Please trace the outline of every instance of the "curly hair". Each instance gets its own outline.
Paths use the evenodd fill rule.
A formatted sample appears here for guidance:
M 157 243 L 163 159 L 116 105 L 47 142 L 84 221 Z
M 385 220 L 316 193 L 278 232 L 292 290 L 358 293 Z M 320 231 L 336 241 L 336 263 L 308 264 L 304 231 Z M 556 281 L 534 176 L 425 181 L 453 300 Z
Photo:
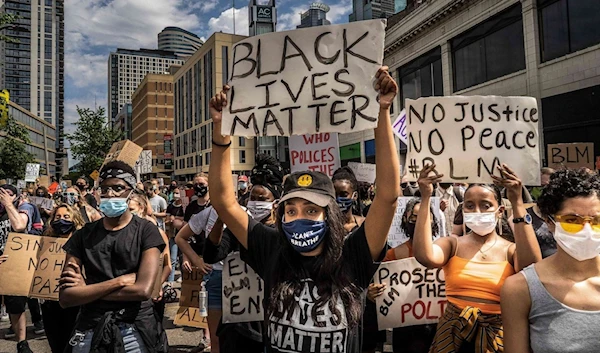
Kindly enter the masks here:
M 270 155 L 261 153 L 255 156 L 255 165 L 252 171 L 250 178 L 253 185 L 258 185 L 268 188 L 276 199 L 280 198 L 283 193 L 283 187 L 282 187 L 284 176 L 283 169 L 279 161 L 274 157 Z
M 60 204 L 59 206 L 55 207 L 53 211 L 50 215 L 48 219 L 49 222 L 53 222 L 57 212 L 61 207 L 66 209 L 71 221 L 73 222 L 75 227 L 74 231 L 82 228 L 86 224 L 79 210 L 76 208 L 67 204 Z M 53 237 L 59 237 L 59 235 L 55 233 L 53 227 L 47 227 L 43 235 Z
M 543 188 L 542 193 L 538 200 L 537 204 L 543 216 L 547 217 L 557 214 L 562 208 L 565 200 L 577 197 L 590 197 L 595 196 L 600 198 L 600 176 L 585 169 L 567 169 L 559 170 L 552 174 L 548 185 Z
M 407 203 L 406 208 L 402 217 L 401 227 L 405 234 L 410 238 L 414 235 L 409 233 L 408 224 L 408 217 L 412 214 L 413 210 L 416 205 L 421 204 L 421 198 L 416 198 L 411 200 Z M 432 218 L 432 234 L 434 238 L 439 235 L 440 231 L 437 218 L 435 215 L 434 209 L 430 206 L 430 210 Z

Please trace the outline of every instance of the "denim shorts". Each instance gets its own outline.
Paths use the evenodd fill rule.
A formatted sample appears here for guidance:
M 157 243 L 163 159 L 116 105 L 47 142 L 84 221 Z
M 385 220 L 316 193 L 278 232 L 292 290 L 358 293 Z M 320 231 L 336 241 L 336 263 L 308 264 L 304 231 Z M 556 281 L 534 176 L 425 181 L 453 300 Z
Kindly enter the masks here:
M 215 310 L 222 310 L 222 271 L 218 270 L 213 270 L 203 278 L 206 284 L 206 289 L 208 293 L 208 309 Z
M 136 329 L 134 325 L 121 323 L 118 326 L 121 332 L 123 338 L 124 348 L 126 353 L 147 353 L 144 343 L 139 333 Z M 77 332 L 70 341 L 69 343 L 72 347 L 72 353 L 89 353 L 93 336 L 93 329 L 82 333 Z M 82 339 L 76 340 L 77 334 L 84 335 Z

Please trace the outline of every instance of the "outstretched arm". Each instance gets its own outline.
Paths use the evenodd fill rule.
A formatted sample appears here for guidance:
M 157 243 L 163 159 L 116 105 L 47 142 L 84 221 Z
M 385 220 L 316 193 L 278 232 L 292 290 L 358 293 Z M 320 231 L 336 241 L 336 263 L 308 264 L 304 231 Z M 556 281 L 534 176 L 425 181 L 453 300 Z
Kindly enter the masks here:
M 231 152 L 230 148 L 231 140 L 230 136 L 225 136 L 221 135 L 222 122 L 222 109 L 228 105 L 227 96 L 228 86 L 225 86 L 221 92 L 211 99 L 210 104 L 210 113 L 214 124 L 212 140 L 213 144 L 209 174 L 210 186 L 211 204 L 216 210 L 223 223 L 228 227 L 243 246 L 248 249 L 248 216 L 238 203 L 235 196 L 235 191 L 231 182 Z
M 376 159 L 376 173 L 380 176 L 376 181 L 377 192 L 365 221 L 365 231 L 370 252 L 374 260 L 378 258 L 387 241 L 387 236 L 396 211 L 397 200 L 400 193 L 400 166 L 390 119 L 390 107 L 398 91 L 398 86 L 388 72 L 388 67 L 381 67 L 375 76 L 378 80 L 376 87 L 379 91 L 380 110 L 377 128 L 375 129 Z

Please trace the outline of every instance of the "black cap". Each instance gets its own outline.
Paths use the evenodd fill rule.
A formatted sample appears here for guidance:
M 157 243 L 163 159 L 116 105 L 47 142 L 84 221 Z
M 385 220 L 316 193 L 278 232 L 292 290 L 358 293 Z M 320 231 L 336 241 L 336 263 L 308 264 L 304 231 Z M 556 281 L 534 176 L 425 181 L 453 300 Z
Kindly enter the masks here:
M 301 172 L 296 172 L 289 175 L 284 184 L 284 193 L 280 201 L 281 202 L 295 198 L 301 198 L 313 203 L 321 207 L 326 207 L 330 202 L 336 200 L 333 183 L 329 177 L 323 173 L 312 171 L 305 171 Z

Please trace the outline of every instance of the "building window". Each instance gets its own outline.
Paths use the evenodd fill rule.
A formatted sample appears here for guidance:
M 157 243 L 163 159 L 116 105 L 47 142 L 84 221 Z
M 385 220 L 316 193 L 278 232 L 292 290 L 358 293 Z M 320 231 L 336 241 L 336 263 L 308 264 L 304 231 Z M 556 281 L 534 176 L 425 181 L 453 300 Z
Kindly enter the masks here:
M 459 91 L 514 72 L 525 69 L 525 60 L 523 26 L 521 4 L 519 3 L 489 19 L 466 32 L 456 37 L 451 42 L 454 68 L 454 90 Z
M 600 43 L 600 31 L 596 30 L 600 20 L 600 2 L 596 1 L 566 0 L 538 0 L 541 32 L 540 30 L 542 54 L 542 63 L 591 46 Z
M 212 67 L 213 69 L 212 62 L 212 50 L 209 50 L 204 57 L 204 84 L 205 92 L 204 97 L 213 97 L 213 78 L 212 74 L 213 72 Z M 209 108 L 209 99 L 205 99 L 205 104 L 204 108 L 205 118 L 204 120 L 207 121 L 210 119 Z
M 398 73 L 401 85 L 401 104 L 404 106 L 405 99 L 416 99 L 421 97 L 438 96 L 443 96 L 443 85 L 441 55 L 441 48 L 439 47 L 431 51 L 404 65 L 398 69 Z
M 246 163 L 246 151 L 244 150 L 240 150 L 239 153 L 239 161 L 241 164 Z
M 246 139 L 243 137 L 239 137 L 239 146 L 241 147 L 245 147 L 246 145 Z

